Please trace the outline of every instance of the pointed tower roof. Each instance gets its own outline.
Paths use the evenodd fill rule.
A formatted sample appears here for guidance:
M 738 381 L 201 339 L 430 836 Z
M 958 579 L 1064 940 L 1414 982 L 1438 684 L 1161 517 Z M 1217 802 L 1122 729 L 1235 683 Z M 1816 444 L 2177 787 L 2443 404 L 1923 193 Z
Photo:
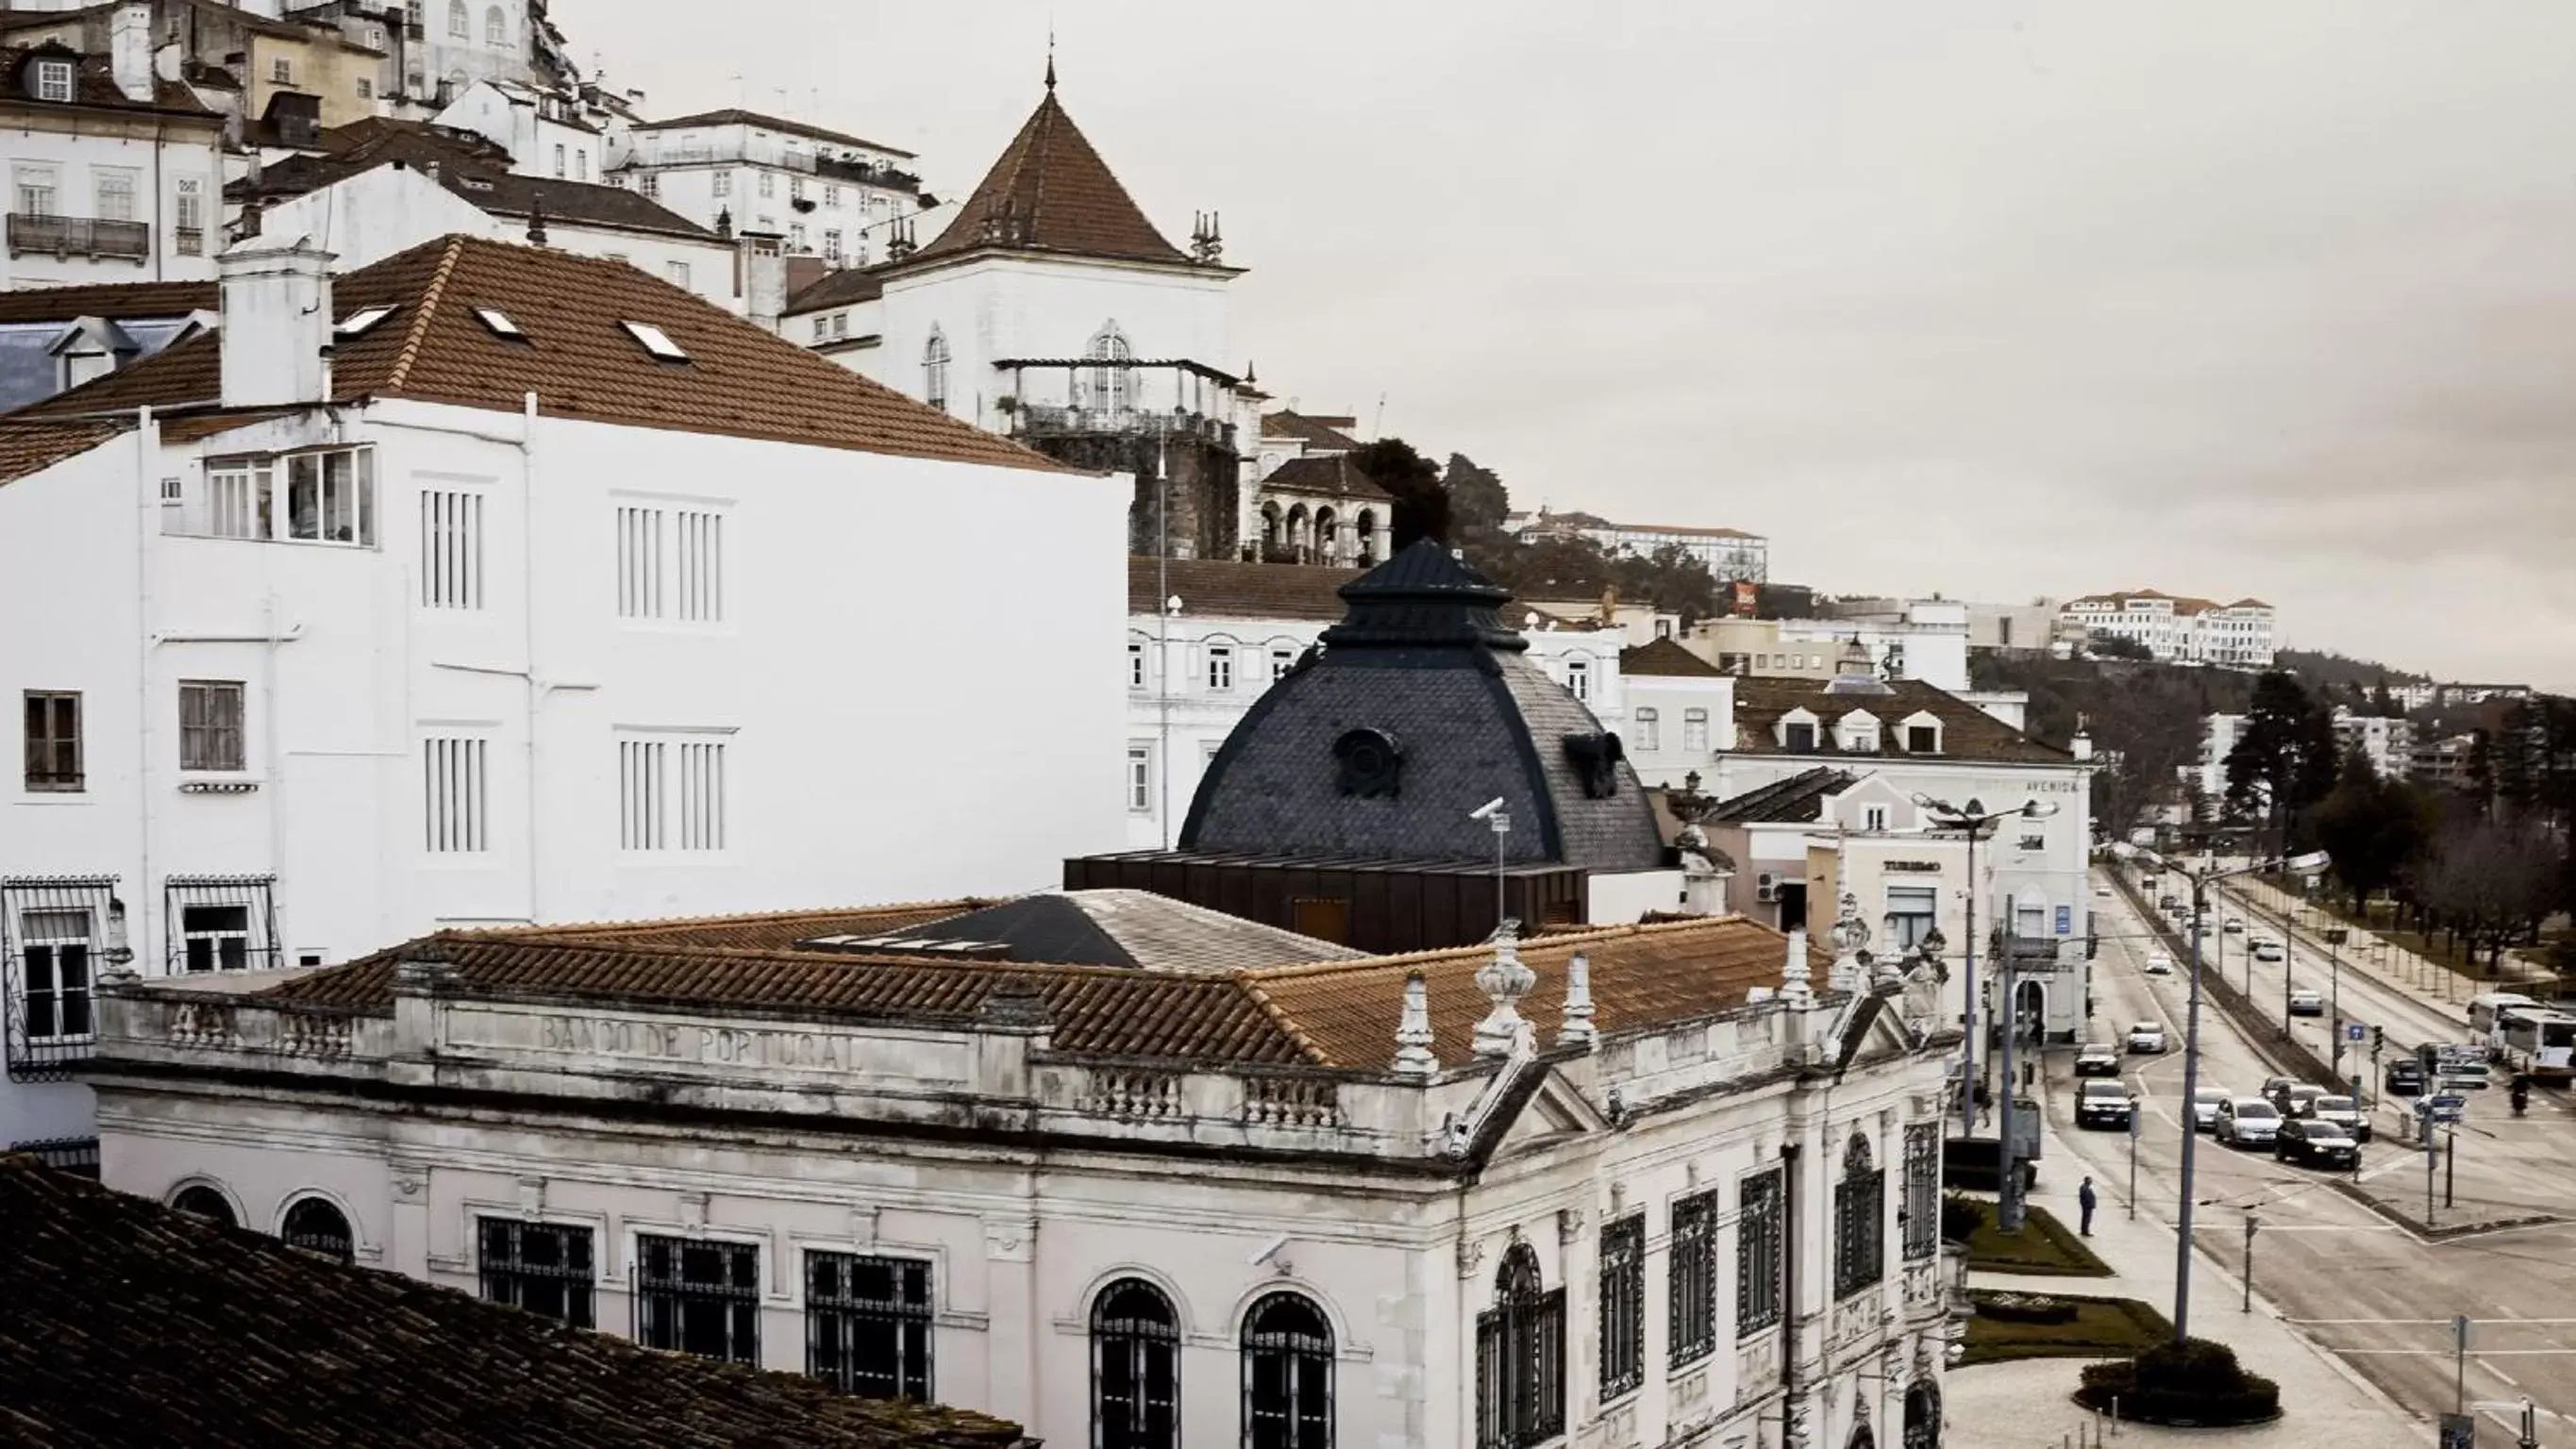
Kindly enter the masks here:
M 1191 261 L 1157 231 L 1057 100 L 1050 57 L 1048 90 L 1039 105 L 941 234 L 911 259 L 918 262 L 989 248 L 1183 264 Z

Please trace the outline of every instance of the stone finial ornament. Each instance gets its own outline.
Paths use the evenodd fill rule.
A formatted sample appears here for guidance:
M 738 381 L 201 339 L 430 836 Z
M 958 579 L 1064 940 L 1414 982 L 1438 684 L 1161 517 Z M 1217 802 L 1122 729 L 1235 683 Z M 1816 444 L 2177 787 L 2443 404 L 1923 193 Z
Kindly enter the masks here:
M 1788 932 L 1782 984 L 1779 993 L 1780 999 L 1795 1007 L 1805 1007 L 1813 1002 L 1813 993 L 1807 933 L 1802 926 Z
M 1474 1029 L 1474 1052 L 1480 1056 L 1506 1056 L 1514 1052 L 1523 1041 L 1529 1025 L 1517 1010 L 1517 1002 L 1535 986 L 1536 974 L 1519 959 L 1517 949 L 1517 921 L 1507 918 L 1499 924 L 1493 938 L 1494 956 L 1474 977 L 1493 1007 Z
M 1598 1032 L 1595 1022 L 1595 1008 L 1591 990 L 1588 954 L 1577 952 L 1568 960 L 1566 995 L 1563 1020 L 1559 1036 L 1559 1045 L 1579 1045 L 1588 1050 L 1597 1044 Z
M 1405 985 L 1400 1018 L 1395 1037 L 1398 1049 L 1392 1062 L 1396 1074 L 1427 1078 L 1436 1072 L 1438 1063 L 1432 1048 L 1434 1037 L 1427 1006 L 1427 983 L 1422 971 L 1416 970 L 1408 975 Z

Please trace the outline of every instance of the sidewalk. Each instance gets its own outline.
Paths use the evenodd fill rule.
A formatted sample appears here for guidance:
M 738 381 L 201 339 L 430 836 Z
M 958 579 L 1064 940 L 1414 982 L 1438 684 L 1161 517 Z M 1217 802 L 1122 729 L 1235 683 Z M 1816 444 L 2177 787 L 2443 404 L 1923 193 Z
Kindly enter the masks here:
M 2275 1424 L 2242 1430 L 2189 1430 L 2123 1425 L 2119 1436 L 2144 1444 L 2223 1441 L 2232 1449 L 2280 1449 L 2329 1443 L 2339 1449 L 2418 1449 L 2430 1440 L 2430 1425 L 2397 1407 L 2337 1360 L 2313 1347 L 2279 1320 L 2257 1286 L 2252 1314 L 2241 1312 L 2241 1279 L 2216 1268 L 2202 1252 L 2193 1256 L 2191 1332 L 2230 1344 L 2246 1367 L 2279 1383 L 2286 1412 Z M 2040 1359 L 1950 1370 L 1945 1391 L 1951 1443 L 2001 1449 L 2053 1447 L 2090 1416 L 2069 1399 L 2080 1382 L 2081 1359 Z M 2137 1298 L 2170 1315 L 2175 1267 L 2175 1235 L 2164 1204 L 2143 1203 L 2133 1222 L 2110 1187 L 2097 1183 L 2102 1198 L 2087 1245 L 2116 1272 L 2112 1278 L 2054 1278 L 1971 1272 L 1970 1287 Z M 2081 1221 L 2074 1194 L 2084 1168 L 2051 1124 L 2045 1160 L 2066 1165 L 2048 1173 L 2029 1201 L 2048 1209 L 2071 1229 Z

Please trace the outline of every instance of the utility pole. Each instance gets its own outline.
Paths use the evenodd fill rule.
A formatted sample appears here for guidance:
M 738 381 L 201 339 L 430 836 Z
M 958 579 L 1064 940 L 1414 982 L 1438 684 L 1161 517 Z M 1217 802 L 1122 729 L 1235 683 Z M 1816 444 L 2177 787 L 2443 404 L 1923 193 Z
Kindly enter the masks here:
M 2012 898 L 2007 896 L 2003 921 L 1997 932 L 2002 954 L 1999 966 L 2000 1018 L 2003 1024 L 2001 1106 L 2001 1155 L 2002 1174 L 1997 1226 L 2003 1234 L 2018 1234 L 2024 1225 L 2026 1202 L 2017 1156 L 2017 1107 L 2018 1080 L 2015 1074 L 2015 1045 L 2020 1029 L 2020 1015 L 2014 993 L 2014 971 L 2018 938 Z

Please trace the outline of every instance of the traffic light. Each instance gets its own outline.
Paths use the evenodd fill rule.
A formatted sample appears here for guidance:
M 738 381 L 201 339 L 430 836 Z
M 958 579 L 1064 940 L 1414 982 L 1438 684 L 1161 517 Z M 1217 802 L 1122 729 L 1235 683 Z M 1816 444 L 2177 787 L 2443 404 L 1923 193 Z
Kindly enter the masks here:
M 2375 1024 L 2372 1029 L 2372 1051 L 2375 1056 L 2383 1051 L 2385 1043 L 2384 1038 L 2384 1027 Z

